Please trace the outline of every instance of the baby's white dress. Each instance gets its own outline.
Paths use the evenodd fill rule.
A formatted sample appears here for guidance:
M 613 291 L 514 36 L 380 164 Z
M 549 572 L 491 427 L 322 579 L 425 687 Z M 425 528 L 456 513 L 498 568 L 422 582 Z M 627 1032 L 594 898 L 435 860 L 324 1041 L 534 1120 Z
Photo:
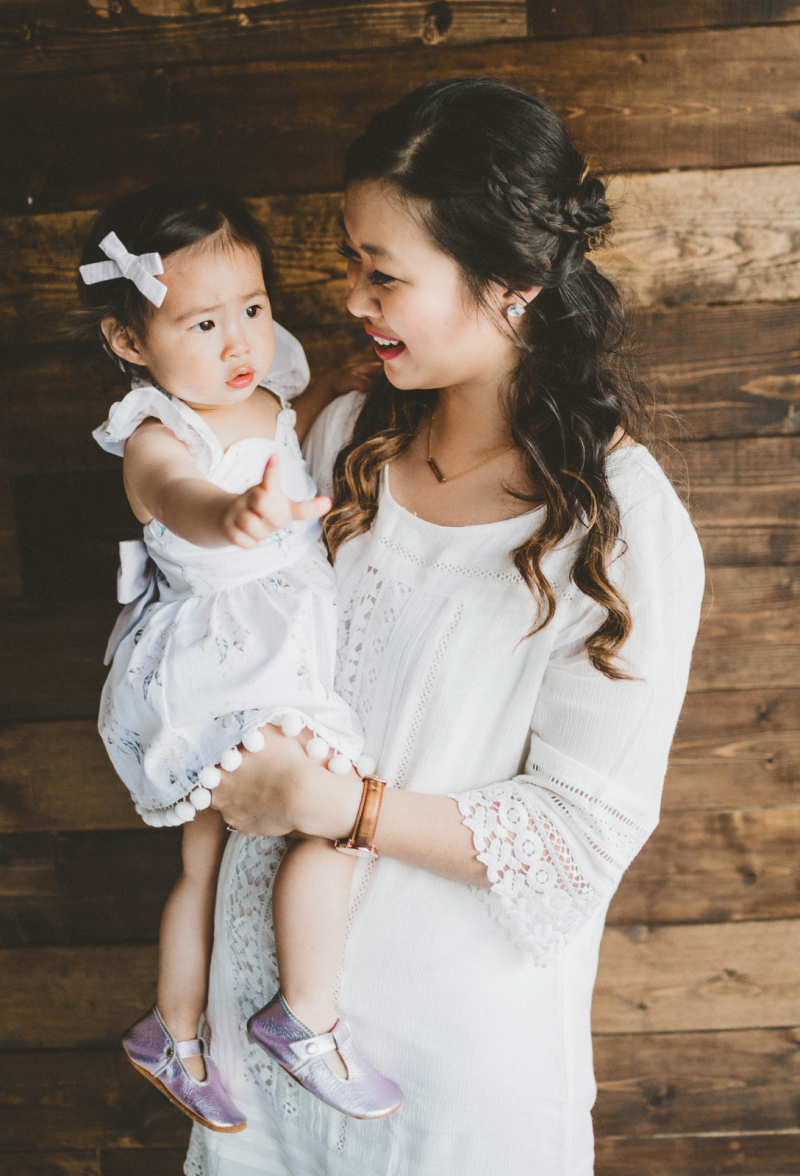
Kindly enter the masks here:
M 250 550 L 233 545 L 207 549 L 187 542 L 154 520 L 144 528 L 144 540 L 122 544 L 118 598 L 127 604 L 111 637 L 106 660 L 114 660 L 101 697 L 99 729 L 112 762 L 148 824 L 179 824 L 209 801 L 199 774 L 219 763 L 222 753 L 258 727 L 295 715 L 351 761 L 359 755 L 363 743 L 357 718 L 333 689 L 336 625 L 335 578 L 321 541 L 318 521 L 298 521 L 272 534 Z M 282 400 L 274 441 L 259 437 L 240 440 L 226 450 L 198 413 L 152 385 L 140 384 L 111 409 L 109 420 L 93 434 L 106 451 L 122 456 L 126 440 L 146 418 L 158 418 L 185 444 L 206 480 L 235 495 L 260 482 L 269 456 L 279 454 L 282 488 L 293 501 L 314 498 L 317 489 L 307 472 L 294 429 L 295 415 L 288 403 L 309 381 L 303 348 L 276 323 L 276 359 L 264 383 Z
M 656 824 L 667 756 L 685 690 L 704 583 L 701 549 L 689 518 L 660 468 L 645 448 L 618 449 L 609 459 L 609 477 L 622 515 L 622 536 L 612 573 L 632 609 L 633 631 L 622 653 L 632 678 L 612 682 L 589 665 L 584 644 L 605 614 L 570 581 L 575 546 L 566 541 L 544 565 L 558 602 L 553 622 L 525 641 L 535 617 L 534 602 L 509 554 L 537 526 L 537 512 L 493 524 L 453 528 L 435 525 L 409 514 L 392 496 L 391 466 L 384 475 L 378 512 L 370 531 L 347 542 L 336 558 L 340 621 L 337 690 L 355 707 L 365 729 L 365 749 L 389 784 L 417 792 L 456 796 L 492 888 L 472 888 L 388 857 L 356 865 L 351 926 L 341 977 L 340 1006 L 366 1059 L 402 1086 L 406 1100 L 397 1115 L 372 1123 L 342 1117 L 296 1085 L 244 1033 L 246 1018 L 273 995 L 277 983 L 270 909 L 270 886 L 285 843 L 281 839 L 230 837 L 220 875 L 208 1014 L 216 1060 L 249 1127 L 238 1135 L 213 1134 L 195 1125 L 185 1171 L 191 1176 L 589 1176 L 593 1169 L 591 1000 L 606 909 L 622 874 Z M 306 450 L 311 474 L 327 493 L 335 455 L 350 435 L 361 397 L 356 393 L 334 402 L 316 422 Z

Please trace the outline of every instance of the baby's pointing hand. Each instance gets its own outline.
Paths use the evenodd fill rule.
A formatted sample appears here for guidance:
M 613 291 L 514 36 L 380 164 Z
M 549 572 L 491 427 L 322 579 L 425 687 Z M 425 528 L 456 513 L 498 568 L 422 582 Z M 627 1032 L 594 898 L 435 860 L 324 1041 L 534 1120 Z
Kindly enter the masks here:
M 285 527 L 293 521 L 322 518 L 331 508 L 331 499 L 323 495 L 307 501 L 295 502 L 289 499 L 281 487 L 278 455 L 272 455 L 266 464 L 262 481 L 234 499 L 226 508 L 222 522 L 223 530 L 228 541 L 245 548 L 251 548 L 270 534 Z

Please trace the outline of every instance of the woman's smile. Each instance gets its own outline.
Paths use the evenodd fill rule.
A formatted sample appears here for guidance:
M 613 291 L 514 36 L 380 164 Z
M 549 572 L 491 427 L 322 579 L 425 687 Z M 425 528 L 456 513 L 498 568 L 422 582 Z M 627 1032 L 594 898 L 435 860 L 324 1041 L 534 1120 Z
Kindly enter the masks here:
M 385 362 L 390 362 L 406 351 L 406 344 L 401 340 L 377 331 L 365 323 L 364 327 L 366 332 L 372 337 L 375 350 L 378 358 Z

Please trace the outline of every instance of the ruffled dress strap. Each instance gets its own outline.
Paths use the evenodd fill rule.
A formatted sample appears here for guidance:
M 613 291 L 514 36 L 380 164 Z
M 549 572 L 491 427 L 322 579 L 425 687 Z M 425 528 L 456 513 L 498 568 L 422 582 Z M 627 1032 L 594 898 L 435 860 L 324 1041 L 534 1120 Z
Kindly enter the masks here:
M 205 477 L 223 457 L 224 451 L 217 437 L 203 419 L 183 402 L 151 384 L 137 383 L 123 400 L 112 405 L 106 422 L 93 432 L 93 437 L 103 449 L 119 457 L 123 457 L 125 442 L 147 418 L 156 418 L 169 428 L 187 447 L 199 470 Z

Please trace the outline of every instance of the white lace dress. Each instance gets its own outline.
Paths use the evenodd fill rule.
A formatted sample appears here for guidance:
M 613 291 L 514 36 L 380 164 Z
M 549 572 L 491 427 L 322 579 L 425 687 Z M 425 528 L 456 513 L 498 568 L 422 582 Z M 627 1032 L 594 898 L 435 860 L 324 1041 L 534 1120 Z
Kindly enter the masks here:
M 352 709 L 333 691 L 337 627 L 335 579 L 315 521 L 291 523 L 249 550 L 233 545 L 215 548 L 196 547 L 154 520 L 144 528 L 144 540 L 122 543 L 118 598 L 126 605 L 112 633 L 106 660 L 114 660 L 101 697 L 99 730 L 115 769 L 130 790 L 140 813 L 148 824 L 180 824 L 211 801 L 202 773 L 220 762 L 223 752 L 263 724 L 294 716 L 352 760 L 360 754 L 363 739 Z M 282 400 L 274 439 L 245 438 L 224 449 L 202 417 L 181 401 L 142 381 L 111 410 L 109 420 L 93 434 L 103 449 L 122 457 L 126 440 L 148 418 L 160 419 L 186 446 L 207 481 L 235 495 L 260 481 L 269 456 L 279 454 L 282 487 L 291 499 L 302 502 L 316 495 L 294 432 L 295 415 L 287 399 L 303 389 L 309 375 L 300 343 L 276 323 L 276 358 L 265 382 Z
M 533 601 L 508 555 L 536 525 L 537 512 L 495 524 L 448 528 L 409 515 L 392 497 L 390 471 L 384 475 L 378 515 L 370 532 L 350 542 L 336 558 L 340 623 L 337 689 L 356 708 L 380 774 L 398 788 L 455 796 L 492 885 L 486 892 L 386 858 L 359 865 L 354 885 L 351 927 L 340 982 L 340 1004 L 366 1057 L 402 1087 L 406 1101 L 397 1115 L 375 1123 L 347 1119 L 316 1100 L 245 1039 L 245 1020 L 276 991 L 269 888 L 283 848 L 281 840 L 230 838 L 219 886 L 209 1019 L 213 1045 L 234 1099 L 250 1119 L 246 1132 L 230 1137 L 195 1127 L 185 1169 L 189 1176 L 590 1176 L 593 1165 L 590 1005 L 606 908 L 622 874 L 656 825 L 668 751 L 686 687 L 704 580 L 700 548 L 689 518 L 655 460 L 639 446 L 619 450 L 610 457 L 610 478 L 622 512 L 622 533 L 613 573 L 632 609 L 633 632 L 623 651 L 632 679 L 612 682 L 590 667 L 583 643 L 605 615 L 569 581 L 574 549 L 567 543 L 548 557 L 545 569 L 558 599 L 556 617 L 543 631 L 523 641 L 534 620 Z M 338 449 L 349 437 L 360 399 L 355 393 L 329 406 L 312 431 L 307 452 L 312 473 L 324 490 Z

